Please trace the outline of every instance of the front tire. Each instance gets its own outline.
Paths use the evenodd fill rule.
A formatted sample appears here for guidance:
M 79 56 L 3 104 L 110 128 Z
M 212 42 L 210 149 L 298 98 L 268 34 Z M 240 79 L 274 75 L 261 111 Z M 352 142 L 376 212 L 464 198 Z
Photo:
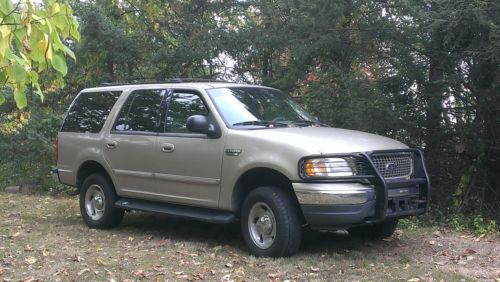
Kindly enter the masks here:
M 84 181 L 80 190 L 80 211 L 85 223 L 92 228 L 103 229 L 107 229 L 115 227 L 119 225 L 124 215 L 124 211 L 115 207 L 114 204 L 117 199 L 114 189 L 114 187 L 108 177 L 100 173 L 95 173 L 87 177 Z
M 277 187 L 269 187 L 260 187 L 250 192 L 243 204 L 241 216 L 241 227 L 244 239 L 248 247 L 253 254 L 257 256 L 280 257 L 290 256 L 297 252 L 300 246 L 302 234 L 300 211 L 297 202 L 285 191 Z

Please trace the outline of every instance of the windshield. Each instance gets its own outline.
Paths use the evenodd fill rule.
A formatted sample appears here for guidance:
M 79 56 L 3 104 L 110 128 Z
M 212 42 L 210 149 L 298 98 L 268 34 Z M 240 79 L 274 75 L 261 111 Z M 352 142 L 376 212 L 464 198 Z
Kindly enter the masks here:
M 267 88 L 249 87 L 236 87 L 234 88 L 220 88 L 207 90 L 208 93 L 220 112 L 226 123 L 230 126 L 263 126 L 267 127 L 284 126 L 309 126 L 319 124 L 314 118 L 295 102 L 287 96 L 277 90 Z

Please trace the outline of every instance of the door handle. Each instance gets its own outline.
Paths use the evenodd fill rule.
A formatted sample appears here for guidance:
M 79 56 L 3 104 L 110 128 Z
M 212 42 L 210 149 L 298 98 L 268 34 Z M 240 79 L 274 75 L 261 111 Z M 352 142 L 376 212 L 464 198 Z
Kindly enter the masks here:
M 117 145 L 117 142 L 115 141 L 110 141 L 106 142 L 106 147 L 109 149 L 115 149 Z
M 174 145 L 169 143 L 163 143 L 161 146 L 161 151 L 165 153 L 170 153 L 174 151 Z

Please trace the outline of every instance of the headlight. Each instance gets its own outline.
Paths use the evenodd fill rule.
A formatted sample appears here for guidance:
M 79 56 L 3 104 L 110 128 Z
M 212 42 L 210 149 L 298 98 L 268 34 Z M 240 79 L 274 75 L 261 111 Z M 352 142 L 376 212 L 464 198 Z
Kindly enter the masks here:
M 372 175 L 371 169 L 367 166 L 363 160 L 352 156 L 343 156 L 341 157 L 336 157 L 314 158 L 303 160 L 300 165 L 300 173 L 303 178 L 330 178 L 341 177 L 364 176 Z

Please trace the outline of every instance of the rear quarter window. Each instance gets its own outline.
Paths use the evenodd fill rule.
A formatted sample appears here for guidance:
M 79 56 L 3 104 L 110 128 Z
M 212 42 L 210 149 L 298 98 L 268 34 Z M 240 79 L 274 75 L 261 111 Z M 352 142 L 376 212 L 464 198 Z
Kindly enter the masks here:
M 97 133 L 101 130 L 113 106 L 122 92 L 120 91 L 105 91 L 101 92 L 86 92 L 79 94 L 69 110 L 63 123 L 61 130 L 62 132 Z

